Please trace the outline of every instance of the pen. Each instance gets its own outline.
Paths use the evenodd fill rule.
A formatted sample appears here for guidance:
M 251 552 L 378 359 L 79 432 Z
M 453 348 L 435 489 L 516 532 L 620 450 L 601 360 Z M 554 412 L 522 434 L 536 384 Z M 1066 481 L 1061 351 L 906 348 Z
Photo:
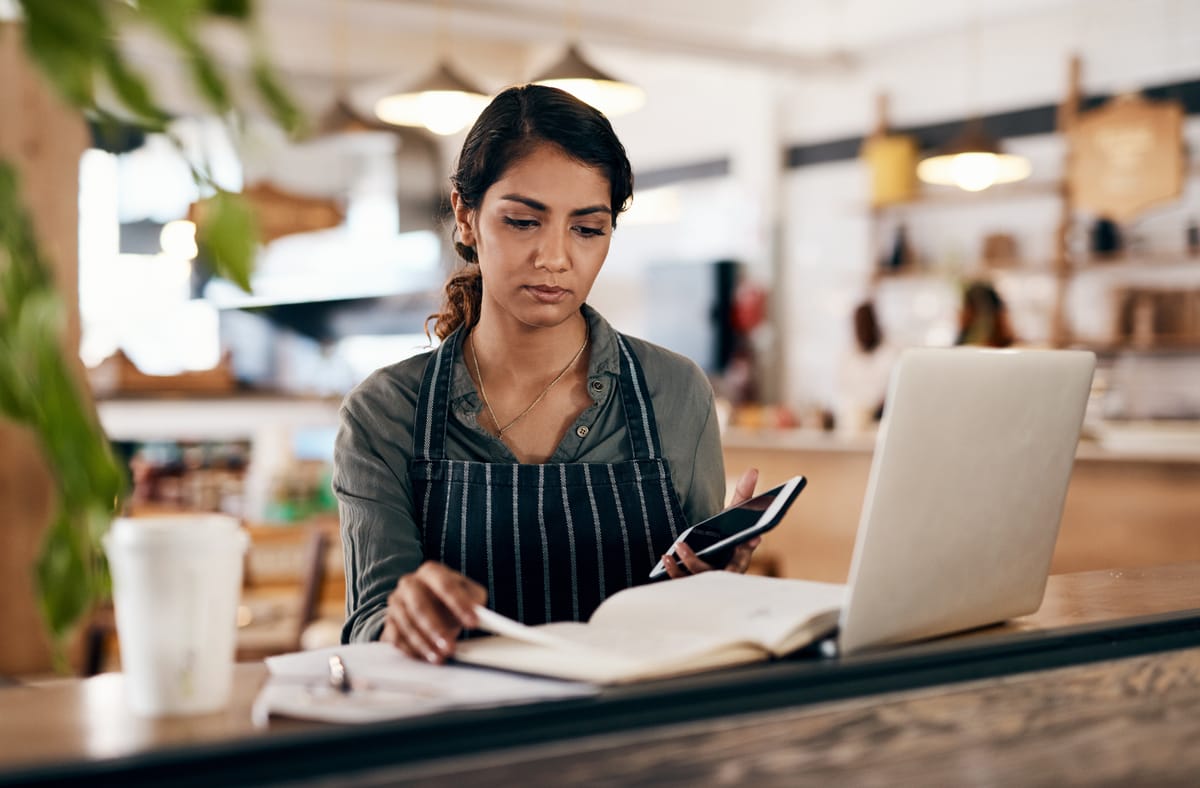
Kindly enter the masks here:
M 339 655 L 335 654 L 330 656 L 328 661 L 329 669 L 329 683 L 335 689 L 343 693 L 349 693 L 352 688 L 349 676 L 344 663 Z

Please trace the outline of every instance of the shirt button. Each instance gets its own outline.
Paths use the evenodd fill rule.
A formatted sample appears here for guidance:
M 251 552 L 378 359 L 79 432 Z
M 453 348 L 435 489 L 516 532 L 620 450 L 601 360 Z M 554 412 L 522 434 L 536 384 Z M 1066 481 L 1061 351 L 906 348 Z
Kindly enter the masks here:
M 589 432 L 589 427 L 585 425 L 582 425 L 576 428 L 576 433 L 578 437 L 583 438 L 587 436 Z
M 593 380 L 591 383 L 591 389 L 596 392 L 601 392 L 604 388 L 604 383 L 599 380 Z

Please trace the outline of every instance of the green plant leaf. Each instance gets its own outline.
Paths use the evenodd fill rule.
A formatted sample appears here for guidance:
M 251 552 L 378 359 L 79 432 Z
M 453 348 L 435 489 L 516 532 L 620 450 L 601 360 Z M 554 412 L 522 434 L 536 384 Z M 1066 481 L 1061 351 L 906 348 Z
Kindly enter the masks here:
M 170 115 L 155 105 L 148 87 L 143 78 L 129 68 L 115 45 L 110 45 L 103 53 L 101 61 L 108 81 L 125 108 L 135 115 L 146 130 L 155 131 L 163 131 Z
M 73 0 L 69 3 L 48 3 L 43 0 L 20 0 L 24 16 L 24 27 L 26 50 L 61 93 L 73 104 L 83 109 L 94 107 L 94 91 L 93 78 L 94 66 L 112 34 L 101 0 Z
M 53 283 L 49 268 L 41 258 L 35 243 L 30 219 L 20 203 L 16 170 L 6 162 L 0 160 L 0 217 L 5 217 L 0 223 L 0 248 L 6 252 L 6 264 L 0 268 L 0 319 L 14 319 L 24 294 L 52 287 Z
M 181 40 L 191 36 L 191 32 L 208 5 L 207 0 L 139 0 L 137 7 L 138 14 L 156 25 L 174 40 Z
M 208 12 L 215 16 L 222 16 L 244 21 L 249 19 L 253 12 L 251 0 L 207 0 L 207 6 Z
M 273 117 L 286 132 L 296 139 L 304 134 L 305 118 L 278 81 L 274 71 L 264 56 L 260 54 L 255 63 L 253 71 L 254 81 L 259 94 L 267 105 Z
M 62 639 L 91 606 L 108 596 L 112 588 L 100 540 L 129 486 L 125 470 L 115 457 L 73 359 L 62 344 L 65 309 L 50 266 L 41 253 L 22 202 L 15 168 L 0 160 L 0 415 L 32 428 L 55 479 L 57 511 L 44 540 L 35 570 L 41 611 L 56 644 L 57 666 L 64 668 Z M 17 0 L 24 12 L 25 45 L 30 57 L 66 101 L 94 119 L 111 119 L 120 108 L 130 113 L 144 130 L 163 130 L 168 119 L 144 77 L 128 65 L 118 46 L 120 27 L 140 21 L 154 27 L 186 60 L 198 92 L 217 112 L 228 116 L 232 97 L 224 77 L 197 37 L 205 20 L 222 18 L 249 28 L 253 12 L 253 0 L 139 0 L 135 3 L 109 0 Z M 246 198 L 218 189 L 202 213 L 199 239 L 216 273 L 249 290 L 258 237 L 255 217 Z M 250 29 L 254 54 L 253 76 L 256 89 L 280 125 L 294 134 L 304 120 L 271 69 L 257 30 Z M 98 78 L 107 81 L 122 107 L 97 107 L 95 90 Z M 197 165 L 197 179 L 204 187 L 214 186 L 210 177 Z
M 205 251 L 217 274 L 233 282 L 247 292 L 251 291 L 250 275 L 253 268 L 258 246 L 258 230 L 255 216 L 247 200 L 240 195 L 221 190 L 204 202 L 198 232 L 198 242 Z
M 232 106 L 228 89 L 212 61 L 197 42 L 193 40 L 187 43 L 185 48 L 190 56 L 190 65 L 192 72 L 193 81 L 212 108 L 220 114 L 227 112 Z
M 203 19 L 207 4 L 205 0 L 140 0 L 138 8 L 150 20 L 155 23 L 186 57 L 194 85 L 206 102 L 221 115 L 232 107 L 229 90 L 211 58 L 201 45 L 195 34 Z
M 58 512 L 45 536 L 34 573 L 40 609 L 55 644 L 56 665 L 64 667 L 63 639 L 76 621 L 109 592 L 110 585 L 98 540 L 124 494 L 128 484 L 96 417 L 95 411 L 62 347 L 66 310 L 49 268 L 36 245 L 28 215 L 19 203 L 19 186 L 14 168 L 0 161 L 0 328 L 0 415 L 32 428 L 55 479 Z
M 60 642 L 71 628 L 90 608 L 92 601 L 89 594 L 91 587 L 86 580 L 89 570 L 79 532 L 73 525 L 66 512 L 60 511 L 46 533 L 35 569 L 41 611 L 52 636 Z

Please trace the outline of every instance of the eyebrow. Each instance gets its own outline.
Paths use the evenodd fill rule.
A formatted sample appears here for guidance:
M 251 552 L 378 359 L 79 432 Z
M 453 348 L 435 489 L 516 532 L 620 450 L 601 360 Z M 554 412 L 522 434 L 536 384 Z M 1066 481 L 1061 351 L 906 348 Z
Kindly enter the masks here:
M 502 195 L 500 199 L 517 202 L 537 211 L 544 212 L 548 210 L 545 204 L 537 200 L 514 193 Z M 570 216 L 581 216 L 598 213 L 611 213 L 611 209 L 608 205 L 598 204 L 577 209 L 570 212 Z

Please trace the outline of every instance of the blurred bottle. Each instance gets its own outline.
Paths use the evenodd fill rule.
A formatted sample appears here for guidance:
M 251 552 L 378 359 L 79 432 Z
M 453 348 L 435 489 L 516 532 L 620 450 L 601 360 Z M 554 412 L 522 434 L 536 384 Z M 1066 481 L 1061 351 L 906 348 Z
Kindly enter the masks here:
M 909 243 L 906 226 L 902 223 L 897 226 L 895 233 L 891 250 L 887 258 L 885 268 L 890 272 L 897 272 L 909 267 L 913 264 L 914 260 L 912 250 Z
M 1116 223 L 1108 219 L 1102 218 L 1094 223 L 1091 236 L 1091 245 L 1093 254 L 1101 258 L 1114 256 L 1122 250 L 1123 245 L 1121 233 Z

